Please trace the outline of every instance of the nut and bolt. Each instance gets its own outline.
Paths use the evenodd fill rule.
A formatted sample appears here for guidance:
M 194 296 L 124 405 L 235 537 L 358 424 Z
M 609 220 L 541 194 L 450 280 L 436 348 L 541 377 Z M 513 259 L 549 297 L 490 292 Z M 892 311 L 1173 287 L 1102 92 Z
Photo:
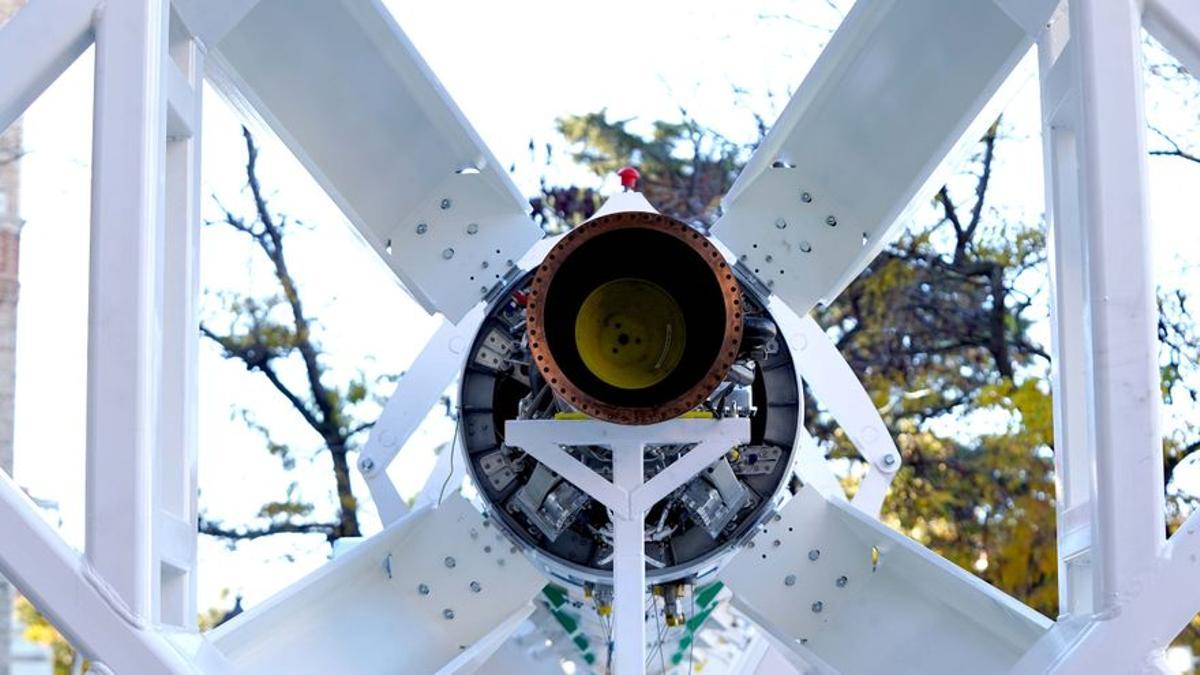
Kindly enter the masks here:
M 836 217 L 832 215 L 826 217 L 825 224 L 832 227 L 837 225 L 838 221 Z
M 475 593 L 481 592 L 482 588 L 480 583 L 476 581 L 471 581 L 469 585 L 471 591 Z
M 447 568 L 452 568 L 456 567 L 456 560 L 452 557 L 448 556 L 444 559 L 444 563 Z
M 442 257 L 447 260 L 453 258 L 455 254 L 455 250 L 452 248 L 445 248 L 442 253 Z
M 374 460 L 368 457 L 364 457 L 359 460 L 359 465 L 360 471 L 364 473 L 368 473 L 374 470 L 375 466 Z
M 803 192 L 801 195 L 802 202 L 807 203 L 812 203 L 812 195 L 808 192 Z
M 896 459 L 895 455 L 891 454 L 886 454 L 883 459 L 883 463 L 887 466 L 892 466 L 896 463 Z
M 416 233 L 419 235 L 424 235 L 428 230 L 428 225 L 425 223 L 421 223 L 416 226 Z
M 812 604 L 811 609 L 813 613 L 821 613 L 823 610 L 823 604 L 821 601 L 817 601 Z
M 775 222 L 775 226 L 779 229 L 785 229 L 788 224 L 784 218 L 778 218 Z
M 802 240 L 798 246 L 801 251 L 805 253 L 808 253 L 812 251 L 812 247 L 810 243 L 806 240 Z
M 815 561 L 819 559 L 820 555 L 820 551 L 817 549 L 809 550 L 808 557 L 810 561 Z
M 425 596 L 430 595 L 430 587 L 424 583 L 420 583 L 417 588 L 419 594 Z
M 839 577 L 836 581 L 836 586 L 839 588 L 843 588 L 847 585 L 848 581 L 847 577 L 843 575 Z
M 443 609 L 443 617 L 447 620 L 452 620 L 455 618 L 455 614 L 453 610 L 449 608 Z
M 796 575 L 790 574 L 785 577 L 784 582 L 785 586 L 794 586 L 796 582 Z
M 468 235 L 473 235 L 477 233 L 479 229 L 479 225 L 475 223 L 471 223 L 467 225 L 466 231 Z
M 443 210 L 447 210 L 451 208 L 452 203 L 449 198 L 443 198 L 440 203 L 440 208 Z

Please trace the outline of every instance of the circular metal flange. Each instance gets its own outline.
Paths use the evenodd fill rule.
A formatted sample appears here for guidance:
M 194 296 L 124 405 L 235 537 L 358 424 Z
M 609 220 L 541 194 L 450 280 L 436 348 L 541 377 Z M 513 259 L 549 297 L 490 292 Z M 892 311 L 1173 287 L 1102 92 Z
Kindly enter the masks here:
M 742 337 L 742 302 L 740 285 L 716 246 L 703 234 L 681 222 L 660 214 L 644 212 L 620 212 L 596 218 L 572 230 L 551 249 L 535 272 L 526 308 L 527 330 L 533 363 L 558 397 L 576 409 L 594 418 L 621 424 L 650 424 L 673 419 L 695 408 L 722 382 L 736 358 Z M 720 291 L 725 327 L 720 347 L 707 371 L 687 390 L 669 400 L 651 406 L 633 407 L 599 399 L 583 390 L 566 375 L 545 340 L 545 302 L 555 275 L 572 254 L 584 244 L 602 235 L 625 229 L 653 230 L 670 236 L 686 245 L 710 270 Z

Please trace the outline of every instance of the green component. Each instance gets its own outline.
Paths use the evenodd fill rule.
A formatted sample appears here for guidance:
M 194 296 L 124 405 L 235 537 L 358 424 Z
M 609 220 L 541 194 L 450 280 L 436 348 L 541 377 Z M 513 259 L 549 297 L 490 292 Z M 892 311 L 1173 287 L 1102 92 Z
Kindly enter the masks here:
M 679 641 L 679 646 L 680 650 L 684 650 L 689 647 L 693 640 L 693 635 L 690 631 L 686 636 Z
M 578 648 L 582 651 L 587 651 L 589 643 L 586 637 L 582 635 L 579 635 L 572 640 Z
M 714 605 L 709 607 L 687 621 L 686 626 L 687 630 L 692 633 L 696 632 L 704 623 L 710 615 L 715 607 Z
M 564 611 L 556 609 L 552 613 L 555 618 L 569 635 L 573 635 L 578 629 L 578 623 L 577 619 Z
M 549 601 L 553 608 L 558 608 L 567 602 L 568 595 L 566 590 L 553 584 L 548 584 L 543 589 L 543 593 Z
M 706 607 L 712 602 L 723 587 L 723 583 L 718 581 L 695 590 L 695 602 L 698 607 Z
M 675 666 L 679 665 L 683 659 L 683 652 L 676 652 L 671 656 L 670 660 L 672 665 Z
M 584 654 L 584 659 L 589 665 L 593 665 L 595 663 L 596 659 L 595 655 L 589 652 L 589 653 Z

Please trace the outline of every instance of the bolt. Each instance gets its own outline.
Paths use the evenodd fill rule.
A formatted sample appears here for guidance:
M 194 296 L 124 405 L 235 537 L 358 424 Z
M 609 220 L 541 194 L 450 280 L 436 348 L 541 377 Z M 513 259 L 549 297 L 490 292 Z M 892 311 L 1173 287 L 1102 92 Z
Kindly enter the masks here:
M 514 260 L 508 259 L 506 261 L 506 267 L 510 268 L 515 266 Z
M 359 461 L 359 468 L 362 473 L 368 473 L 374 470 L 375 464 L 373 460 L 369 457 L 362 457 Z
M 812 199 L 811 194 L 807 192 L 803 192 L 801 195 L 802 202 L 807 203 L 811 203 Z
M 455 617 L 455 612 L 451 609 L 447 608 L 443 610 L 443 617 L 447 620 L 453 620 Z
M 453 258 L 455 254 L 455 250 L 452 248 L 445 248 L 442 253 L 442 257 L 447 260 Z
M 429 595 L 430 591 L 430 587 L 424 583 L 420 583 L 417 588 L 419 594 L 424 596 Z
M 448 198 L 443 198 L 440 203 L 440 208 L 443 210 L 447 210 L 451 207 L 452 201 Z
M 477 593 L 481 592 L 482 588 L 480 583 L 476 581 L 472 581 L 469 585 L 472 592 Z
M 791 574 L 790 574 L 785 577 L 784 582 L 785 586 L 794 586 L 796 582 L 796 576 Z
M 489 262 L 484 260 L 481 264 L 481 269 L 485 269 L 489 268 Z
M 775 226 L 779 229 L 784 229 L 788 226 L 786 220 L 782 218 L 778 218 L 775 222 Z
M 825 222 L 827 225 L 832 227 L 838 224 L 837 218 L 832 215 L 826 217 Z
M 893 466 L 896 462 L 896 457 L 892 454 L 884 455 L 883 462 L 886 466 Z
M 452 557 L 448 556 L 444 559 L 444 563 L 447 568 L 452 568 L 456 567 L 456 560 Z
M 805 253 L 808 253 L 812 251 L 811 244 L 806 240 L 802 240 L 798 246 L 801 251 Z
M 812 604 L 811 609 L 813 613 L 821 613 L 823 610 L 823 604 L 821 601 L 817 601 Z
M 843 575 L 839 577 L 836 581 L 836 586 L 839 588 L 843 588 L 847 585 L 848 581 L 847 577 Z
M 416 232 L 419 236 L 424 234 L 428 231 L 428 227 L 426 223 L 421 223 L 416 226 Z
M 483 549 L 485 553 L 489 553 L 489 555 L 492 551 L 492 547 L 490 545 L 486 545 Z
M 817 549 L 809 550 L 808 557 L 810 561 L 815 561 L 819 559 L 820 555 L 820 551 Z
M 781 540 L 777 539 L 775 539 L 772 545 L 775 547 L 780 547 L 781 545 Z
M 478 224 L 472 223 L 467 226 L 466 230 L 468 235 L 473 235 L 477 233 L 479 229 Z
M 778 522 L 782 520 L 782 516 L 780 515 L 781 514 L 775 513 L 772 519 L 774 522 Z
M 765 256 L 765 261 L 769 263 L 773 261 L 773 256 L 772 256 L 768 254 L 768 255 Z

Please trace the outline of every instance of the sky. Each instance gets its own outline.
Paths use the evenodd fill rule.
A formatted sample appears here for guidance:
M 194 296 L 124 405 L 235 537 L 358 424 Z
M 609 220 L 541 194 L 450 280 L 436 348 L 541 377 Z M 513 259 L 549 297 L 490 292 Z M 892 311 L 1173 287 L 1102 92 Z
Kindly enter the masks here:
M 681 110 L 737 141 L 755 137 L 754 110 L 773 120 L 818 54 L 839 14 L 823 0 L 793 3 L 608 2 L 603 8 L 543 0 L 488 4 L 450 0 L 434 3 L 386 3 L 502 164 L 515 166 L 518 186 L 531 193 L 545 171 L 559 182 L 587 183 L 612 191 L 616 179 L 599 180 L 570 165 L 562 151 L 549 169 L 530 158 L 529 145 L 556 141 L 555 118 L 607 108 L 611 118 L 634 118 L 634 128 L 656 119 L 676 119 Z M 59 502 L 62 531 L 71 544 L 82 545 L 91 85 L 90 51 L 27 111 L 21 197 L 24 220 L 19 320 L 15 476 L 34 496 Z M 295 160 L 274 140 L 263 136 L 260 168 L 273 206 L 306 223 L 289 240 L 289 259 L 311 314 L 320 318 L 320 339 L 329 349 L 332 378 L 397 373 L 406 369 L 437 325 L 400 288 Z M 200 370 L 200 484 L 202 505 L 209 516 L 235 525 L 250 520 L 263 502 L 283 498 L 294 480 L 301 496 L 324 502 L 330 486 L 328 463 L 311 434 L 264 382 L 202 343 Z M 200 544 L 199 607 L 229 606 L 222 593 L 244 594 L 251 605 L 324 562 L 328 550 L 321 537 L 295 536 L 241 544 L 236 551 L 205 537 Z M 1161 280 L 1200 292 L 1200 281 L 1186 263 L 1200 261 L 1196 219 L 1200 169 L 1172 159 L 1151 163 L 1151 211 Z M 1043 188 L 1036 78 L 1029 78 L 1006 110 L 1006 129 L 1011 136 L 997 160 L 994 203 L 1011 218 L 1037 219 L 1043 208 Z M 236 117 L 214 91 L 204 91 L 203 184 L 205 218 L 220 217 L 213 194 L 228 208 L 245 211 L 244 149 Z M 205 228 L 202 245 L 202 284 L 209 289 L 270 290 L 263 265 L 240 238 L 216 225 Z M 391 473 L 405 495 L 417 492 L 433 466 L 432 448 L 449 439 L 453 424 L 434 410 Z M 1178 103 L 1195 89 L 1150 93 L 1151 116 L 1167 128 L 1194 129 L 1197 109 Z M 298 451 L 297 470 L 285 473 L 238 416 L 244 407 Z M 368 533 L 379 528 L 369 504 L 362 517 Z M 210 293 L 202 303 L 211 310 L 218 299 Z M 365 500 L 365 485 L 356 481 L 356 493 Z

